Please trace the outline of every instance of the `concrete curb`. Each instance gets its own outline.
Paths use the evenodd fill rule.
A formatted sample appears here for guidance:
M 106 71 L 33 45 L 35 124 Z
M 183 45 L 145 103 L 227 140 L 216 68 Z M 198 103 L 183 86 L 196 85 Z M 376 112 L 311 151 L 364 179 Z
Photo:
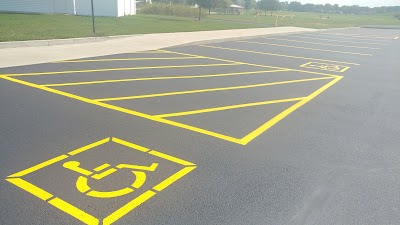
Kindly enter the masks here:
M 134 35 L 117 35 L 113 36 L 93 37 L 76 38 L 60 39 L 39 40 L 23 41 L 0 42 L 0 49 L 12 48 L 25 47 L 31 47 L 50 46 L 63 45 L 76 44 L 89 43 L 100 42 L 117 39 L 142 36 L 146 34 L 136 34 Z M 202 41 L 183 44 L 176 46 L 181 46 L 201 44 L 218 43 L 218 42 L 227 41 L 243 40 L 251 37 L 237 37 L 231 38 L 218 39 L 207 41 Z M 347 27 L 345 28 L 335 28 L 329 30 L 339 30 L 343 29 L 356 28 L 354 27 Z M 266 34 L 267 35 L 262 35 L 250 36 L 253 37 L 258 37 L 276 35 L 275 33 L 270 35 Z M 326 30 L 322 29 L 320 30 L 315 30 L 315 32 Z M 301 32 L 287 32 L 290 33 L 303 33 Z
M 40 40 L 22 41 L 0 42 L 0 49 L 12 48 L 25 47 L 32 47 L 49 46 L 64 45 L 75 44 L 90 43 L 106 41 L 110 40 L 141 36 L 147 34 L 136 34 L 134 35 L 118 35 L 114 36 L 94 37 L 77 38 L 59 39 Z M 216 39 L 208 41 L 202 41 L 183 44 L 178 46 L 202 44 L 212 43 L 216 43 L 224 41 L 228 41 L 241 40 L 253 37 L 257 37 L 268 36 L 268 34 L 264 35 L 260 35 L 230 38 Z M 305 31 L 300 32 L 287 32 L 290 33 L 301 33 Z M 275 33 L 270 35 L 276 35 Z

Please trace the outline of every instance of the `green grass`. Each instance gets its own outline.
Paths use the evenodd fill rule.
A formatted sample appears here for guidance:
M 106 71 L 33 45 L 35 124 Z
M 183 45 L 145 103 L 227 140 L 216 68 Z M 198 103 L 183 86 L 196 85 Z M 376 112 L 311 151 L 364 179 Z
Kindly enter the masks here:
M 56 39 L 82 37 L 86 37 L 93 36 L 92 31 L 92 26 L 91 17 L 87 17 L 67 15 L 45 15 L 23 14 L 12 14 L 0 13 L 0 42 L 9 41 L 37 40 L 44 39 Z M 189 18 L 168 16 L 148 15 L 136 15 L 117 18 L 107 17 L 100 17 L 96 18 L 96 30 L 97 36 L 122 35 L 135 34 L 158 33 L 176 32 L 199 31 L 229 29 L 236 29 L 260 27 L 265 26 L 256 24 L 250 25 L 232 22 L 228 22 L 209 20 L 203 20 L 199 21 L 195 18 Z
M 278 21 L 279 26 L 292 26 L 312 28 L 323 29 L 327 28 L 331 28 L 352 27 L 364 25 L 391 25 L 400 26 L 400 20 L 396 19 L 393 14 L 385 14 L 363 15 L 350 15 L 328 14 L 311 13 L 299 12 L 278 12 L 277 15 L 295 15 L 292 19 L 290 17 L 286 17 Z M 262 14 L 258 16 L 250 15 L 208 15 L 207 18 L 221 20 L 263 24 L 269 26 L 275 25 L 275 16 L 270 16 L 270 12 L 267 12 L 267 15 Z M 322 15 L 322 18 L 319 17 Z M 326 18 L 329 16 L 329 19 Z
M 214 30 L 251 28 L 267 27 L 274 26 L 275 17 L 261 15 L 256 17 L 252 15 L 207 15 L 206 19 L 199 21 L 195 18 L 152 15 L 139 15 L 116 18 L 106 17 L 100 17 L 96 18 L 96 26 L 97 36 L 123 35 L 134 34 L 180 32 Z M 0 42 L 9 41 L 14 41 L 86 37 L 92 36 L 91 17 L 87 17 L 66 15 L 45 15 L 23 14 L 14 14 L 0 13 Z M 288 17 L 278 21 L 280 26 L 293 26 L 313 28 L 329 28 L 344 27 L 366 25 L 395 25 L 400 26 L 400 20 L 394 18 L 393 14 L 380 14 L 367 16 L 345 15 L 330 14 L 327 20 L 327 14 L 323 14 L 324 19 L 321 19 L 319 13 L 279 12 L 278 14 L 296 15 L 291 19 Z

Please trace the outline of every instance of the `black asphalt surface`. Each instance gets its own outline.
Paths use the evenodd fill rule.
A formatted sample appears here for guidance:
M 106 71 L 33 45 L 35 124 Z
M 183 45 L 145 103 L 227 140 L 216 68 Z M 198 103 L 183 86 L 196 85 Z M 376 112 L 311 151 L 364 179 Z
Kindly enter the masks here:
M 164 49 L 160 52 L 123 54 L 62 62 L 0 69 L 0 153 L 0 196 L 1 224 L 79 224 L 100 221 L 114 214 L 114 224 L 173 225 L 215 224 L 306 225 L 368 225 L 400 224 L 400 43 L 399 30 L 353 28 L 340 30 L 327 30 L 316 33 L 279 35 L 252 39 Z M 87 177 L 91 190 L 110 192 L 133 186 L 133 192 L 117 197 L 102 198 L 89 196 L 88 191 L 80 192 L 77 186 L 78 177 Z M 83 170 L 99 174 L 93 169 L 106 163 L 118 171 L 99 180 L 62 165 L 71 161 L 78 161 Z M 158 165 L 154 172 L 143 169 L 118 169 L 118 165 L 125 164 L 149 167 L 154 163 Z M 109 141 L 75 155 L 72 151 L 104 139 Z M 137 188 L 132 183 L 140 179 L 134 171 L 146 173 L 145 182 Z M 65 158 L 41 167 L 34 166 L 59 156 Z M 327 67 L 312 68 L 306 65 L 320 65 L 329 64 L 337 71 L 326 71 Z M 123 140 L 146 148 L 145 152 L 139 147 L 122 145 L 118 140 Z M 137 204 L 147 193 L 155 193 L 147 200 Z M 16 173 L 32 167 L 36 168 L 25 174 Z M 56 200 L 66 203 L 54 207 Z

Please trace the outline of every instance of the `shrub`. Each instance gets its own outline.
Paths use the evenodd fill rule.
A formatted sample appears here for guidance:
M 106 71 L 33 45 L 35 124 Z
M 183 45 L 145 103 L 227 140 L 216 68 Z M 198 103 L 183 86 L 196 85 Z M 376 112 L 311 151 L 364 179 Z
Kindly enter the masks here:
M 395 14 L 394 17 L 400 20 L 400 14 Z
M 147 4 L 142 6 L 139 13 L 146 14 L 167 15 L 185 17 L 198 17 L 198 9 L 196 8 L 192 8 L 188 6 L 177 4 L 172 4 L 172 5 L 160 3 L 156 3 L 152 4 Z M 205 12 L 203 11 L 201 16 L 203 17 L 205 16 Z

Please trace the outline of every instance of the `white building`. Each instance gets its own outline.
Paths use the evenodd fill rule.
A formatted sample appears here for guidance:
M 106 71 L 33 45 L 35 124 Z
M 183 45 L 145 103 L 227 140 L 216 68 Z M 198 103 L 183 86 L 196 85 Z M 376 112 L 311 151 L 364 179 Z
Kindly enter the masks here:
M 0 11 L 10 12 L 33 13 L 39 13 L 50 14 L 57 13 L 79 15 L 91 15 L 91 0 L 0 0 Z M 117 17 L 136 14 L 136 0 L 94 0 L 94 7 L 96 16 L 108 16 Z

